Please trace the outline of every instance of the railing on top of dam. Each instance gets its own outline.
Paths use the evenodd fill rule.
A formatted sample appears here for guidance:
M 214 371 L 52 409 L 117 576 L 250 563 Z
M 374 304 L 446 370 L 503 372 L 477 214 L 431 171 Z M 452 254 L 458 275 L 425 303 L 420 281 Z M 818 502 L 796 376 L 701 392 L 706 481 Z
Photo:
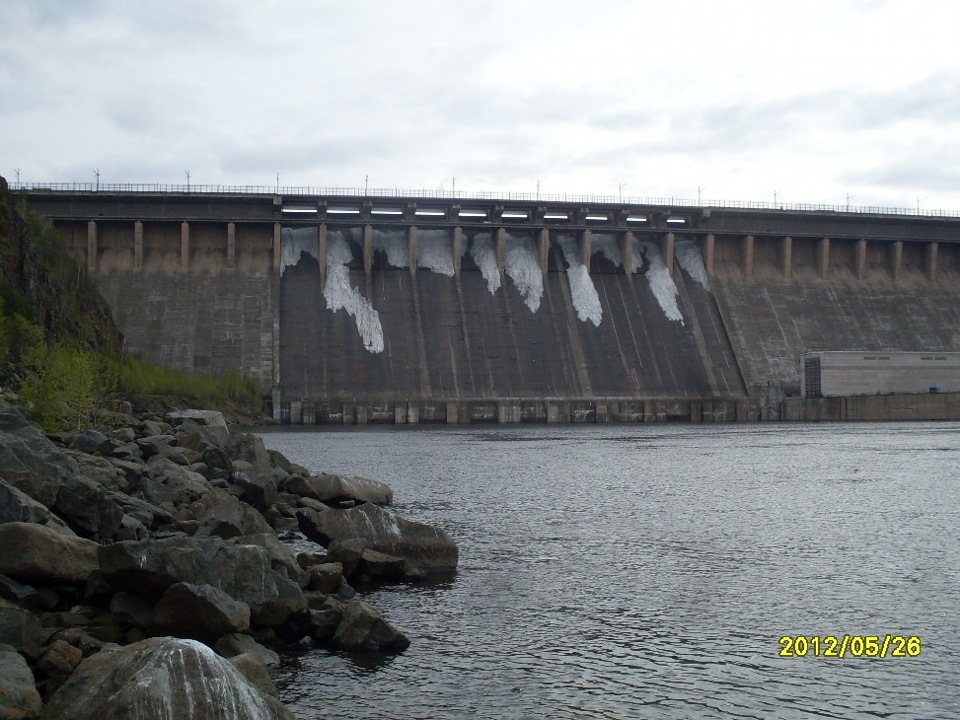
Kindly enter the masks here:
M 636 196 L 532 193 L 385 188 L 361 188 L 305 186 L 212 185 L 198 184 L 104 183 L 81 182 L 63 183 L 36 183 L 18 182 L 10 184 L 13 190 L 62 192 L 183 194 L 278 195 L 402 198 L 421 198 L 451 200 L 497 200 L 531 202 L 585 203 L 617 205 L 660 206 L 703 208 L 800 211 L 930 217 L 960 217 L 960 210 L 954 210 L 804 203 L 789 203 L 761 201 L 717 200 L 699 200 L 671 197 L 640 197 Z

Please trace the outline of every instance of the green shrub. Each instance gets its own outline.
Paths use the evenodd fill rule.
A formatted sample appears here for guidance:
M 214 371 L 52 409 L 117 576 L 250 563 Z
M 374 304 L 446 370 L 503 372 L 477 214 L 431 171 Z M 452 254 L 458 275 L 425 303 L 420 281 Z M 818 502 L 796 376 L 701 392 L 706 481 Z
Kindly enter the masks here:
M 258 410 L 262 400 L 261 389 L 253 379 L 236 371 L 228 371 L 218 377 L 208 374 L 195 375 L 150 364 L 133 357 L 126 357 L 119 367 L 119 387 L 121 391 L 134 396 L 172 396 L 199 402 L 231 402 L 247 406 L 254 412 Z
M 71 429 L 79 429 L 91 425 L 103 398 L 115 386 L 108 365 L 95 353 L 60 345 L 49 347 L 40 342 L 26 352 L 23 359 L 26 373 L 20 392 L 20 397 L 30 417 L 38 422 L 46 432 L 55 432 Z

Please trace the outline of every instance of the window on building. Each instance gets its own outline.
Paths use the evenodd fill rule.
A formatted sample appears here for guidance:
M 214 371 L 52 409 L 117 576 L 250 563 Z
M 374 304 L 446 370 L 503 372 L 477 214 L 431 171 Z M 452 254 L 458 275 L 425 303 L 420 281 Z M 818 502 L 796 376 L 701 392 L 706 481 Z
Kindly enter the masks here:
M 821 376 L 821 361 L 820 357 L 805 357 L 804 376 L 805 380 L 804 395 L 808 397 L 814 397 L 822 395 Z

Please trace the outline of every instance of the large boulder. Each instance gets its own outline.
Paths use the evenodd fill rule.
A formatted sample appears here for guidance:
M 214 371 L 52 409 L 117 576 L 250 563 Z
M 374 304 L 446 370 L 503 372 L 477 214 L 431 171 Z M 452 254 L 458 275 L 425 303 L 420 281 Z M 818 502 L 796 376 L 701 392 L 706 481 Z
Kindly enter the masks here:
M 365 549 L 406 560 L 409 572 L 421 572 L 430 574 L 455 572 L 458 561 L 458 547 L 443 530 L 424 524 L 406 520 L 371 503 L 366 503 L 360 506 L 344 510 L 330 510 L 320 513 L 305 509 L 297 513 L 301 531 L 309 538 L 324 545 L 333 542 L 360 541 Z
M 270 554 L 261 546 L 231 544 L 218 537 L 173 537 L 142 542 L 130 541 L 100 546 L 98 555 L 105 578 L 115 589 L 141 594 L 147 597 L 158 598 L 172 585 L 182 582 L 198 585 L 208 584 L 250 607 L 253 623 L 260 625 L 282 625 L 290 615 L 305 610 L 307 601 L 298 583 L 284 577 L 273 569 Z
M 131 720 L 169 720 L 174 717 L 195 720 L 293 720 L 294 716 L 275 699 L 265 695 L 246 679 L 233 664 L 199 642 L 172 638 L 152 638 L 118 649 L 106 649 L 83 661 L 67 682 L 54 694 L 40 716 L 44 720 Z
M 107 499 L 103 487 L 95 481 L 84 477 L 77 462 L 34 427 L 18 411 L 8 408 L 0 408 L 0 479 L 48 508 L 61 518 L 77 533 L 89 537 L 109 539 L 119 530 L 122 511 Z
M 222 591 L 208 584 L 198 585 L 182 582 L 170 586 L 156 604 L 152 619 L 152 630 L 155 634 L 191 638 L 211 642 L 225 635 L 246 631 L 250 626 L 250 609 L 248 605 L 234 599 Z
M 191 429 L 196 427 L 217 428 L 227 431 L 228 427 L 224 415 L 219 411 L 199 409 L 188 409 L 186 410 L 168 412 L 165 417 L 168 421 L 175 429 L 179 430 L 185 427 Z
M 70 535 L 75 535 L 63 521 L 52 513 L 46 506 L 32 498 L 22 491 L 0 479 L 0 523 L 21 522 L 46 525 L 63 534 Z
M 33 613 L 13 603 L 0 599 L 0 642 L 11 646 L 21 653 L 34 660 L 38 658 L 45 638 L 43 626 L 39 618 Z
M 43 584 L 71 583 L 76 584 L 84 583 L 95 570 L 99 569 L 98 543 L 78 537 L 70 537 L 45 526 L 26 523 L 14 522 L 0 525 L 0 548 L 9 549 L 0 552 L 0 573 L 18 580 Z
M 32 673 L 24 658 L 9 645 L 0 645 L 0 720 L 25 720 L 39 717 L 42 707 L 42 702 Z
M 341 618 L 333 637 L 334 643 L 342 649 L 349 651 L 403 652 L 411 643 L 404 635 L 387 621 L 374 607 L 360 600 L 353 599 L 342 604 L 340 610 Z
M 236 433 L 231 435 L 229 443 L 224 449 L 232 459 L 247 462 L 260 474 L 267 476 L 271 475 L 272 468 L 270 456 L 261 438 L 251 434 Z
M 78 473 L 77 464 L 50 441 L 18 411 L 12 408 L 0 406 L 0 477 L 47 507 L 52 507 L 55 503 L 60 486 Z
M 381 482 L 357 476 L 353 477 L 325 473 L 318 475 L 305 477 L 291 474 L 284 483 L 284 491 L 298 496 L 310 498 L 326 503 L 336 503 L 346 501 L 366 502 L 389 506 L 393 501 L 393 492 L 389 486 Z

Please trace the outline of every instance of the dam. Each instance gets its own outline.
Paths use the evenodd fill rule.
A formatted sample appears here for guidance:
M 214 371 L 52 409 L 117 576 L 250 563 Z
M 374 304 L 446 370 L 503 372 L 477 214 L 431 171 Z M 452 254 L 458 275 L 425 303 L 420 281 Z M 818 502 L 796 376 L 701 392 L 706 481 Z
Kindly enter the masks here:
M 273 417 L 291 423 L 576 422 L 681 420 L 694 422 L 799 419 L 801 355 L 809 351 L 960 352 L 960 217 L 835 208 L 702 206 L 684 203 L 623 201 L 619 198 L 459 197 L 380 192 L 139 186 L 21 188 L 30 206 L 52 219 L 91 270 L 126 339 L 126 349 L 154 363 L 194 372 L 239 370 L 256 378 L 269 394 Z M 948 404 L 942 413 L 960 412 L 955 396 L 921 400 Z

